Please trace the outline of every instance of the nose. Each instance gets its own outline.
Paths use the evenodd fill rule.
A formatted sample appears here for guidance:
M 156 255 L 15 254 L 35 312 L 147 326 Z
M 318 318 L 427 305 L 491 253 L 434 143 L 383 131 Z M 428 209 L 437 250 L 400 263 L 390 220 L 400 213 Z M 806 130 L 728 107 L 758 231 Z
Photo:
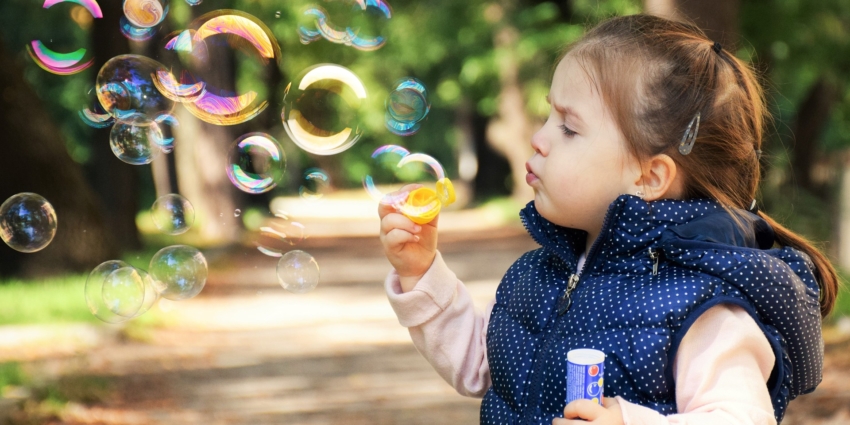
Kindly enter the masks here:
M 540 129 L 532 136 L 531 141 L 531 146 L 535 152 L 543 156 L 547 156 L 547 144 L 545 140 L 544 132 L 545 126 Z

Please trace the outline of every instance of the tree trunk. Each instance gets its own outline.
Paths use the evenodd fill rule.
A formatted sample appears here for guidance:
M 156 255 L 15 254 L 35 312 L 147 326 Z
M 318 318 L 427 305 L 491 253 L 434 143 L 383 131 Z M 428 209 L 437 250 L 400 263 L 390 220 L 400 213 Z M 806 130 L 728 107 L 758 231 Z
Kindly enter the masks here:
M 797 110 L 797 114 L 792 128 L 794 141 L 792 149 L 792 167 L 794 183 L 812 193 L 824 198 L 829 195 L 819 185 L 815 184 L 812 178 L 812 172 L 820 153 L 819 142 L 834 105 L 839 98 L 838 90 L 829 82 L 821 76 L 810 89 Z
M 57 274 L 86 271 L 103 261 L 118 257 L 112 229 L 106 226 L 105 217 L 95 195 L 86 181 L 81 168 L 68 154 L 62 133 L 53 122 L 34 91 L 23 78 L 24 71 L 0 41 L 0 82 L 0 126 L 3 130 L 3 152 L 0 156 L 0 204 L 15 193 L 34 192 L 46 198 L 53 206 L 57 214 L 58 228 L 54 241 L 41 251 L 28 254 L 18 253 L 0 242 L 0 275 L 18 275 L 27 276 Z
M 718 0 L 714 1 L 696 0 L 645 0 L 644 4 L 646 13 L 671 19 L 676 20 L 693 22 L 705 32 L 709 39 L 719 42 L 726 49 L 734 52 L 739 40 L 739 20 L 740 0 Z
M 491 119 L 486 131 L 487 139 L 491 146 L 505 157 L 510 165 L 512 180 L 512 197 L 520 201 L 527 201 L 533 198 L 533 191 L 525 182 L 526 169 L 524 164 L 533 153 L 530 143 L 534 130 L 532 120 L 525 110 L 525 102 L 519 80 L 519 65 L 516 52 L 518 37 L 516 29 L 509 26 L 505 26 L 495 33 L 494 44 L 497 51 L 500 85 L 497 116 Z
M 147 166 L 132 166 L 117 159 L 109 147 L 109 136 L 111 127 L 103 129 L 94 129 L 91 141 L 91 162 L 86 166 L 89 180 L 103 206 L 105 224 L 122 250 L 134 250 L 142 247 L 135 221 L 136 215 L 139 210 L 139 172 L 151 172 Z M 105 62 L 113 57 L 130 52 L 129 43 L 119 32 L 118 23 L 123 13 L 122 2 L 116 1 L 99 2 L 103 13 L 103 18 L 94 20 L 90 37 L 95 60 L 92 70 L 95 75 Z

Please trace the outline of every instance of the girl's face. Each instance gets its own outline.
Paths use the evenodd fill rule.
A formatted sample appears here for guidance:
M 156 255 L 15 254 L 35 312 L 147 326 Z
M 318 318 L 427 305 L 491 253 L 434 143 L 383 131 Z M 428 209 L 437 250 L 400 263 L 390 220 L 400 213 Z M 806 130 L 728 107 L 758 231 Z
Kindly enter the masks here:
M 542 128 L 532 137 L 531 145 L 535 152 L 527 163 L 527 183 L 533 188 L 535 195 L 535 207 L 543 217 L 558 225 L 584 230 L 589 233 L 588 244 L 593 242 L 601 229 L 608 206 L 621 194 L 634 192 L 636 183 L 640 176 L 640 166 L 636 159 L 629 153 L 623 136 L 603 102 L 600 94 L 586 73 L 575 59 L 568 55 L 557 66 L 548 98 L 551 108 L 550 115 Z

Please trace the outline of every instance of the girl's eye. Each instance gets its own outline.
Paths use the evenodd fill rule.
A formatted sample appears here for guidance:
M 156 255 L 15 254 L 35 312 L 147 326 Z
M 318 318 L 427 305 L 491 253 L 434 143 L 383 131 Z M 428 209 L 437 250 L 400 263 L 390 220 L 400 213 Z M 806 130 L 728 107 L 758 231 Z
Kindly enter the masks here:
M 571 137 L 577 134 L 576 132 L 570 129 L 564 125 L 560 125 L 559 127 L 566 136 Z

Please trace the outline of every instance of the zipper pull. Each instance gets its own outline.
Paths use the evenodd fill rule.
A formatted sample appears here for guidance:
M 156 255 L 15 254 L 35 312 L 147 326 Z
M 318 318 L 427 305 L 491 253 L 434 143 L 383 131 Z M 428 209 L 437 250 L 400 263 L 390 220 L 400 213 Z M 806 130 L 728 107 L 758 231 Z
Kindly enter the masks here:
M 658 267 L 659 263 L 660 255 L 659 251 L 652 249 L 654 248 L 649 248 L 648 250 L 649 258 L 654 261 L 653 262 L 652 275 L 657 275 L 658 271 Z
M 563 314 L 567 311 L 571 304 L 571 299 L 570 295 L 577 285 L 580 277 L 576 274 L 572 274 L 568 281 L 567 287 L 565 291 L 560 298 L 558 304 L 558 311 L 559 315 Z

